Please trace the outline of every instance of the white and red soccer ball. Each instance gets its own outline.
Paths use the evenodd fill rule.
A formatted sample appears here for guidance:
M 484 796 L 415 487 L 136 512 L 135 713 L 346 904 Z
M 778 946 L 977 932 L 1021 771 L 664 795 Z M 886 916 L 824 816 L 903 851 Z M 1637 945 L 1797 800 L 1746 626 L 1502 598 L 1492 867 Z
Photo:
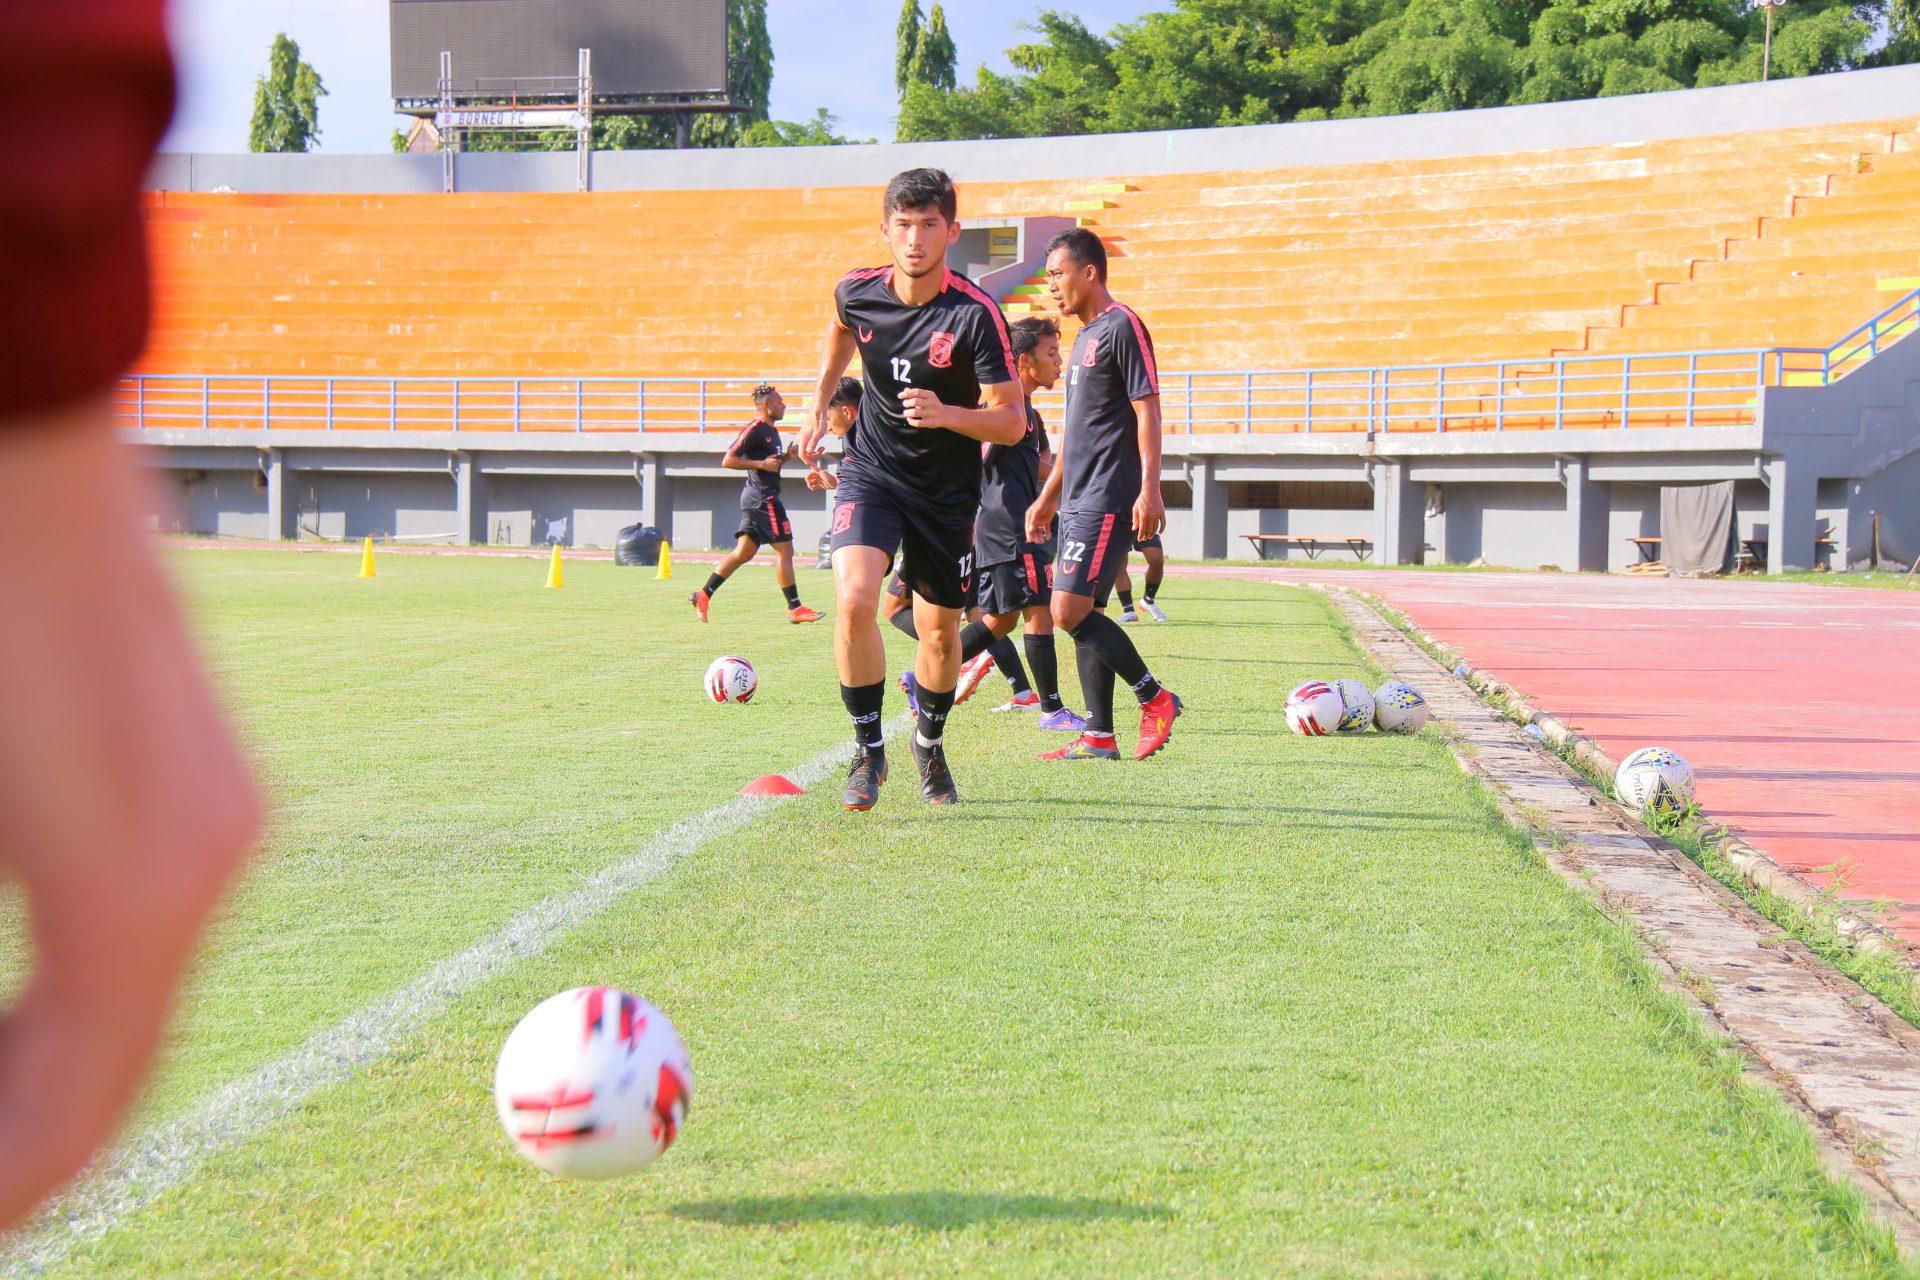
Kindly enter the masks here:
M 1345 713 L 1341 696 L 1333 686 L 1323 681 L 1313 680 L 1299 685 L 1289 693 L 1285 706 L 1285 715 L 1288 726 L 1294 733 L 1306 736 L 1324 736 L 1336 732 Z
M 757 688 L 757 672 L 748 660 L 735 656 L 724 656 L 714 660 L 707 670 L 705 677 L 705 689 L 711 701 L 722 704 L 730 702 L 745 703 L 751 700 Z
M 1625 805 L 1638 812 L 1675 812 L 1685 810 L 1692 802 L 1695 790 L 1695 775 L 1687 761 L 1677 753 L 1663 747 L 1645 747 L 1632 752 L 1619 764 L 1614 781 L 1616 794 Z
M 540 1003 L 516 1025 L 503 1046 L 495 1072 L 494 1089 L 498 1118 L 517 1151 L 533 1165 L 560 1177 L 603 1180 L 644 1169 L 671 1145 L 685 1119 L 693 1088 L 688 1050 L 664 1013 L 638 997 L 609 987 L 583 987 L 562 992 Z

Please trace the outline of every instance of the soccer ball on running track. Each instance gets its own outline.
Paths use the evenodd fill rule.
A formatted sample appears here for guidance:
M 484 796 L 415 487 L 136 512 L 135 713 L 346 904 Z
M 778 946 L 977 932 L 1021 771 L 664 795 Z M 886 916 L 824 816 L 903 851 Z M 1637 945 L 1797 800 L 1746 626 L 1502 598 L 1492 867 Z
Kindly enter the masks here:
M 757 672 L 748 660 L 735 656 L 724 656 L 714 660 L 707 670 L 705 677 L 705 688 L 708 696 L 716 703 L 738 702 L 743 703 L 750 701 L 757 689 Z
M 1620 763 L 1615 776 L 1615 791 L 1621 802 L 1637 812 L 1671 812 L 1683 810 L 1692 802 L 1695 789 L 1695 775 L 1687 761 L 1677 753 L 1662 747 L 1644 747 L 1633 752 Z
M 1328 683 L 1316 680 L 1303 683 L 1289 693 L 1285 706 L 1285 715 L 1288 726 L 1294 733 L 1306 736 L 1325 736 L 1336 731 L 1344 713 L 1344 707 L 1339 693 Z
M 610 987 L 582 987 L 562 992 L 540 1003 L 517 1024 L 506 1039 L 495 1070 L 494 1091 L 498 1118 L 518 1153 L 539 1168 L 563 1178 L 604 1179 L 638 1171 L 655 1161 L 675 1139 L 685 1118 L 693 1090 L 690 1062 L 684 1043 L 666 1015 L 643 999 Z

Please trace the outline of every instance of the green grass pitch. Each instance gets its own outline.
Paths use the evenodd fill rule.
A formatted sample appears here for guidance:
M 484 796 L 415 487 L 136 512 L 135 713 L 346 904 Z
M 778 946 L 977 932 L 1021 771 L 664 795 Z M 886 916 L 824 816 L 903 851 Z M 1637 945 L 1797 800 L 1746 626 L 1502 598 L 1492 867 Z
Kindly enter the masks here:
M 1167 751 L 1146 764 L 1039 766 L 1032 757 L 1060 739 L 987 708 L 1005 695 L 997 676 L 948 730 L 963 805 L 934 811 L 920 805 L 906 752 L 873 814 L 843 814 L 832 782 L 691 854 L 548 951 L 490 982 L 395 1052 L 236 1149 L 54 1270 L 53 1275 L 835 1276 L 1871 1276 L 1907 1274 L 1854 1192 L 1828 1180 L 1807 1131 L 1656 985 L 1631 940 L 1540 864 L 1433 735 L 1302 740 L 1283 728 L 1283 692 L 1306 677 L 1372 676 L 1325 601 L 1275 586 L 1173 578 L 1161 599 L 1174 624 L 1132 628 L 1151 664 L 1191 708 Z M 169 1116 L 411 979 L 546 895 L 567 891 L 664 828 L 846 739 L 826 625 L 791 627 L 765 567 L 738 574 L 701 628 L 683 599 L 707 569 L 684 563 L 673 582 L 601 562 L 569 563 L 565 590 L 545 591 L 540 561 L 390 554 L 369 582 L 340 554 L 173 552 L 169 561 L 277 806 L 269 844 L 218 926 L 139 1124 Z M 491 1114 L 493 1056 L 515 1019 L 550 992 L 589 982 L 628 987 L 669 1011 L 693 1053 L 696 1097 L 679 1143 L 649 1172 L 609 1184 L 560 1183 L 518 1161 Z M 750 657 L 762 678 L 750 707 L 704 701 L 700 674 L 722 652 Z M 0 981 L 18 980 L 21 934 L 7 918 Z M 827 575 L 801 572 L 807 602 L 830 605 Z

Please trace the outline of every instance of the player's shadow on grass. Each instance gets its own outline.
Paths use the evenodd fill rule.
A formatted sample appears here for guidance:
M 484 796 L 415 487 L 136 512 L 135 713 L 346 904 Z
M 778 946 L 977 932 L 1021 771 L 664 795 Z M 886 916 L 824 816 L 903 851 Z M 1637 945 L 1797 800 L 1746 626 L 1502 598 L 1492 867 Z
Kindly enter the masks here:
M 817 1223 L 848 1223 L 880 1227 L 911 1227 L 929 1231 L 957 1230 L 992 1222 L 1092 1222 L 1106 1220 L 1139 1221 L 1170 1219 L 1175 1215 L 1168 1206 L 1079 1197 L 1067 1198 L 1036 1195 L 1002 1195 L 939 1191 L 872 1194 L 845 1193 L 700 1201 L 670 1206 L 673 1215 L 731 1226 L 784 1227 Z

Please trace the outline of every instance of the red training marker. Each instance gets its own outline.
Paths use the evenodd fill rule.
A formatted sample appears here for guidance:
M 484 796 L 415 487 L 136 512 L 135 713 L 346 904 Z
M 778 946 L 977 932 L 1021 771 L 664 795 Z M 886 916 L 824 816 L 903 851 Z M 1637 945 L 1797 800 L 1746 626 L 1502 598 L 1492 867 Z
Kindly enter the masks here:
M 782 775 L 770 774 L 759 777 L 742 788 L 739 794 L 751 797 L 773 797 L 799 795 L 804 794 L 803 788 Z

